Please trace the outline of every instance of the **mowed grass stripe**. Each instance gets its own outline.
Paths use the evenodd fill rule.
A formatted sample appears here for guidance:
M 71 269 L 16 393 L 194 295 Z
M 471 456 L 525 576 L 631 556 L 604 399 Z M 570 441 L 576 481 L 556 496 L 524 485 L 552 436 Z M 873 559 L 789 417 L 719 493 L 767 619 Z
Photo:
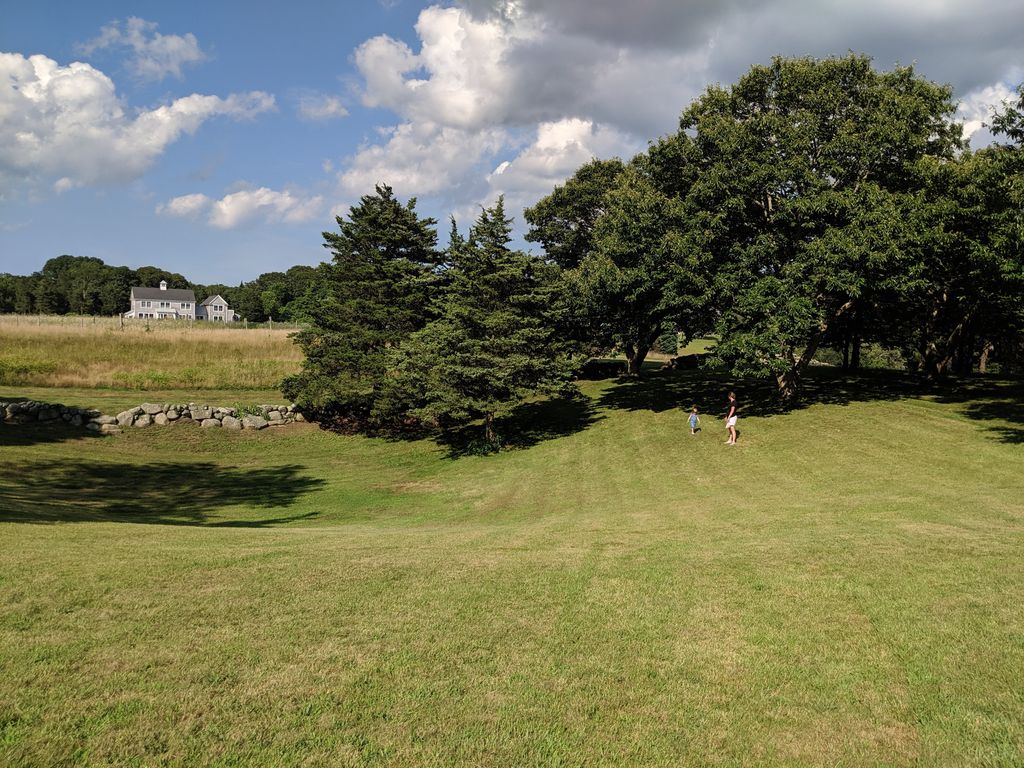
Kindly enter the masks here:
M 330 435 L 310 426 L 257 435 L 147 429 L 104 440 L 57 440 L 5 446 L 0 501 L 28 506 L 3 512 L 0 572 L 0 760 L 13 764 L 634 765 L 1014 765 L 1022 760 L 1024 708 L 1016 681 L 1024 664 L 1024 560 L 1019 488 L 1024 448 L 998 438 L 1000 422 L 965 418 L 965 405 L 910 398 L 812 406 L 789 414 L 743 418 L 741 445 L 729 449 L 720 423 L 708 418 L 703 434 L 691 439 L 683 410 L 601 407 L 602 395 L 615 384 L 586 385 L 598 411 L 587 429 L 494 456 L 453 459 L 431 441 L 406 443 Z M 48 506 L 72 521 L 76 496 L 104 512 L 104 499 L 57 484 L 53 499 L 17 481 L 56 464 L 111 467 L 141 482 L 147 470 L 170 464 L 203 498 L 178 525 L 111 521 L 147 519 L 124 490 L 100 522 L 39 526 Z M 275 478 L 284 488 L 267 507 L 252 502 L 245 479 Z M 172 487 L 149 496 L 172 498 Z

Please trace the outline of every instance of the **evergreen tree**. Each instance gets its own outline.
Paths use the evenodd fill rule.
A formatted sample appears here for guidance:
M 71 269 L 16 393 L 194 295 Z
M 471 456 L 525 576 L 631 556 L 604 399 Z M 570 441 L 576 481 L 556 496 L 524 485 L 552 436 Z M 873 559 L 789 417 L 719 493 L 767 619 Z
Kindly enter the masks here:
M 324 245 L 332 251 L 333 261 L 320 269 L 316 287 L 321 299 L 309 310 L 311 325 L 295 336 L 306 357 L 301 372 L 284 380 L 282 392 L 314 417 L 343 420 L 364 426 L 370 416 L 376 396 L 385 380 L 387 350 L 400 346 L 410 333 L 422 328 L 428 318 L 428 287 L 433 265 L 437 263 L 435 220 L 417 216 L 414 198 L 402 206 L 389 186 L 379 184 L 374 195 L 366 195 L 350 211 L 347 220 L 337 217 L 340 232 L 324 232 Z
M 511 221 L 506 215 L 501 197 L 493 207 L 482 210 L 465 243 L 456 231 L 448 252 L 447 286 L 438 307 L 439 317 L 413 336 L 395 357 L 394 387 L 415 401 L 410 413 L 422 420 L 445 428 L 483 419 L 486 442 L 497 445 L 495 419 L 532 395 L 565 390 L 575 366 L 566 344 L 556 336 L 551 309 L 558 268 L 528 254 L 510 249 Z

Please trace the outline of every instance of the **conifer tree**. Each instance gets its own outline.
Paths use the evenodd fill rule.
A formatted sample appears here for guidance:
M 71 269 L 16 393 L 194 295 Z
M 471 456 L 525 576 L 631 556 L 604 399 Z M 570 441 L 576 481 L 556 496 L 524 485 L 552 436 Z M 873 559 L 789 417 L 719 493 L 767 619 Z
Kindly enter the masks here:
M 283 393 L 315 418 L 338 419 L 362 426 L 370 416 L 375 399 L 385 379 L 387 351 L 400 345 L 408 335 L 426 325 L 429 309 L 429 285 L 433 266 L 437 263 L 435 219 L 418 217 L 413 199 L 403 206 L 388 185 L 377 185 L 374 195 L 366 195 L 350 211 L 347 220 L 337 217 L 339 232 L 323 232 L 324 246 L 332 250 L 333 262 L 323 265 L 315 288 L 321 299 L 310 311 L 312 325 L 295 336 L 306 357 L 301 372 L 284 380 Z
M 447 274 L 449 283 L 438 306 L 438 317 L 411 338 L 396 357 L 397 386 L 419 391 L 412 413 L 422 420 L 445 428 L 483 419 L 485 441 L 493 447 L 498 441 L 494 420 L 534 394 L 566 389 L 575 364 L 566 344 L 557 337 L 551 315 L 557 268 L 525 253 L 510 249 L 511 221 L 506 215 L 501 197 L 492 208 L 483 209 L 465 242 L 456 234 L 448 251 L 450 265 Z

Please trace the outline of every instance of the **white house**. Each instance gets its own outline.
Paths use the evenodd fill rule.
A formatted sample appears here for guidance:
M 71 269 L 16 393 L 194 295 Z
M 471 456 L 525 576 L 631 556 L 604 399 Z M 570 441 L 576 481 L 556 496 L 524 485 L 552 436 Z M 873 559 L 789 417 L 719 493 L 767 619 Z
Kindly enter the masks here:
M 221 295 L 217 294 L 206 299 L 199 305 L 196 311 L 196 319 L 218 322 L 233 322 L 235 319 L 235 313 L 228 305 L 226 301 Z
M 131 287 L 131 309 L 124 314 L 124 318 L 149 319 L 193 319 L 197 318 L 195 294 L 191 289 L 168 289 L 166 281 L 161 281 L 159 288 L 139 287 Z
M 131 309 L 122 316 L 127 319 L 176 319 L 207 320 L 221 322 L 234 322 L 235 314 L 223 297 L 218 294 L 210 297 L 197 305 L 194 293 L 191 289 L 168 289 L 166 281 L 161 281 L 159 288 L 139 287 L 131 287 Z

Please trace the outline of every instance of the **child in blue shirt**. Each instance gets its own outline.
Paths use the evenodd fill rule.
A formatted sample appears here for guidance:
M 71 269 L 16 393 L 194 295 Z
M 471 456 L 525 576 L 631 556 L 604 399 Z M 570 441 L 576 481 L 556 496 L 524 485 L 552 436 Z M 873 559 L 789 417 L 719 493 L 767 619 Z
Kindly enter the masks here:
M 700 420 L 698 414 L 698 409 L 696 405 L 694 405 L 690 414 L 689 418 L 689 422 L 691 429 L 691 434 L 695 435 L 699 427 Z

